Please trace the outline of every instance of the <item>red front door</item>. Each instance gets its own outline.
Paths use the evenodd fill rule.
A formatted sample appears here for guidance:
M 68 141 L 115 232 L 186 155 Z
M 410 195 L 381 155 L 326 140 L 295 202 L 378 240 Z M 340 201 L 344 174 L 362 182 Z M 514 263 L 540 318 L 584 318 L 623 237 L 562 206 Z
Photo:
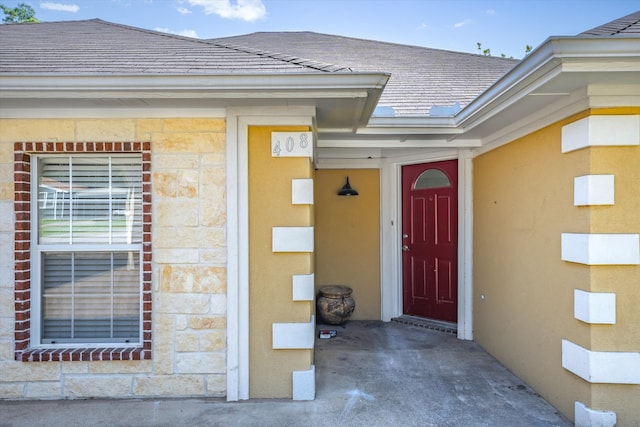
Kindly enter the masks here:
M 405 314 L 452 322 L 457 322 L 457 160 L 405 166 L 402 169 L 402 200 L 403 300 L 403 310 Z

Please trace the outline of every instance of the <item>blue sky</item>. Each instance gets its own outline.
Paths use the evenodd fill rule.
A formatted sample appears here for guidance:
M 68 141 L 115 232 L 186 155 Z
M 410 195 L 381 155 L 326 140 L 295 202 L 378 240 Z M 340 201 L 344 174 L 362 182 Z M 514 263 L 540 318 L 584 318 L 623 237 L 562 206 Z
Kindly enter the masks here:
M 213 38 L 262 31 L 310 31 L 459 51 L 478 53 L 477 43 L 491 50 L 491 54 L 497 56 L 502 53 L 521 59 L 527 44 L 536 47 L 551 35 L 573 35 L 601 24 L 636 11 L 640 6 L 636 0 L 339 0 L 39 0 L 0 0 L 6 7 L 14 7 L 19 3 L 27 3 L 35 9 L 37 18 L 43 21 L 76 20 L 98 18 L 108 21 L 199 38 Z

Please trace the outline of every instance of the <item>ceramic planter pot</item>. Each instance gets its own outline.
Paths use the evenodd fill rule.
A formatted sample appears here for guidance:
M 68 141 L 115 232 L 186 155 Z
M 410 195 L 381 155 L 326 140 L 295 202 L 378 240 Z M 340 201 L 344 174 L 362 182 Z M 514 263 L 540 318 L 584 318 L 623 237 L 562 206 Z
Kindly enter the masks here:
M 355 302 L 351 295 L 353 291 L 351 287 L 336 285 L 331 285 L 320 288 L 317 300 L 317 313 L 324 322 L 333 325 L 340 325 L 347 321 L 355 309 Z

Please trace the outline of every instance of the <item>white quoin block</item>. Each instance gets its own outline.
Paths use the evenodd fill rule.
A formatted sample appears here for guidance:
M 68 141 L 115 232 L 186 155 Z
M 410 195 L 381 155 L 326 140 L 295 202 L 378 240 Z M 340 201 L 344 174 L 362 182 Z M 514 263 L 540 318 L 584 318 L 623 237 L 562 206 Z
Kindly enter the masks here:
M 314 204 L 314 190 L 313 179 L 292 179 L 292 204 L 296 205 L 299 204 Z
M 314 252 L 314 227 L 272 227 L 272 252 Z
M 580 402 L 576 401 L 574 408 L 575 427 L 614 427 L 617 422 L 617 416 L 615 412 L 607 411 L 598 411 L 590 408 Z
M 616 324 L 616 293 L 593 293 L 575 289 L 574 292 L 574 318 L 590 324 Z
M 580 377 L 590 383 L 629 384 L 640 384 L 640 353 L 634 352 L 618 352 L 592 351 L 582 347 L 568 340 L 562 340 L 562 367 Z
M 315 333 L 315 316 L 311 316 L 310 323 L 272 323 L 272 349 L 314 349 Z
M 627 146 L 640 145 L 640 115 L 602 115 L 600 116 L 590 116 L 566 125 L 562 129 L 562 152 L 565 153 L 587 147 L 598 146 Z
M 309 274 L 305 275 L 292 275 L 292 301 L 314 301 L 314 274 Z
M 561 259 L 564 261 L 574 262 L 589 265 L 636 265 L 640 264 L 640 235 L 636 234 L 600 234 L 578 233 L 562 233 L 561 238 Z
M 315 365 L 311 365 L 311 369 L 303 371 L 293 371 L 292 379 L 293 383 L 293 400 L 314 400 L 316 391 L 315 380 Z
M 603 205 L 614 205 L 614 175 L 588 175 L 574 178 L 574 206 Z

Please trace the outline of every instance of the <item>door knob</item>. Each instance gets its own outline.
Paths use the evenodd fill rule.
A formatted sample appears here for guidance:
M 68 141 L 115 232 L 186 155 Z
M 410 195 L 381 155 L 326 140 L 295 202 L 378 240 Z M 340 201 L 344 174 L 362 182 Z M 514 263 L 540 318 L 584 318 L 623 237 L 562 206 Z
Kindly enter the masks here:
M 403 245 L 402 248 L 403 251 L 409 251 L 409 249 L 408 245 Z

